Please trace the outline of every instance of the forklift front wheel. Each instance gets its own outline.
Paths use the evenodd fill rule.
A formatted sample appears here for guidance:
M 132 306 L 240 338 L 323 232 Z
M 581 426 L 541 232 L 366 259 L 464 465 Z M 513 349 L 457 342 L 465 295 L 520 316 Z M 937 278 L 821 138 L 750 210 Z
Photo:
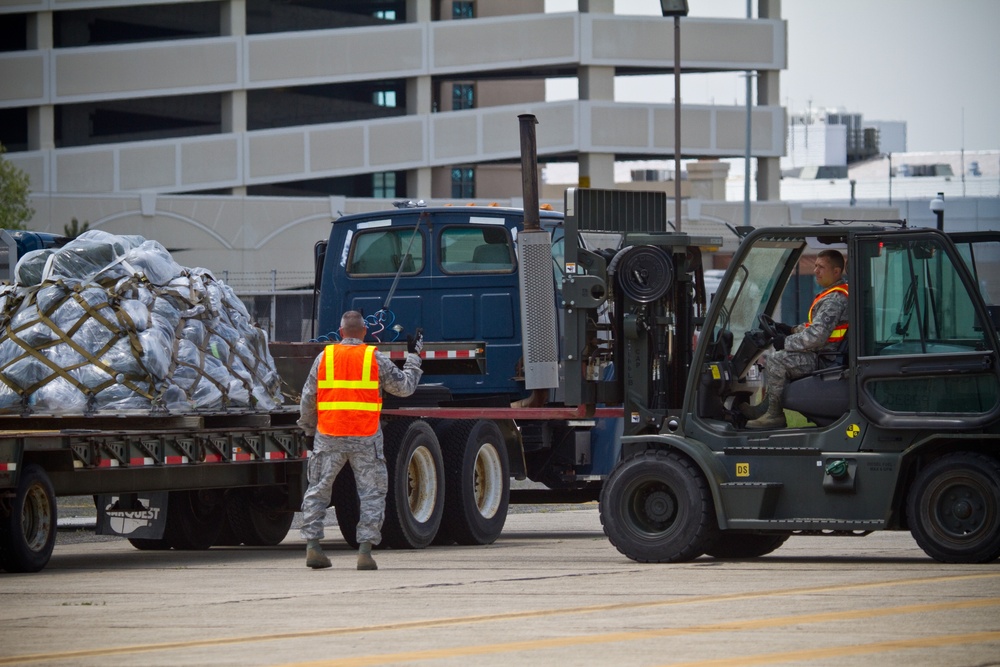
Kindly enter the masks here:
M 711 493 L 704 477 L 691 461 L 677 452 L 647 450 L 620 462 L 609 476 L 602 490 L 600 502 L 600 516 L 604 531 L 614 546 L 627 557 L 640 562 L 677 562 L 693 560 L 706 552 L 719 536 Z

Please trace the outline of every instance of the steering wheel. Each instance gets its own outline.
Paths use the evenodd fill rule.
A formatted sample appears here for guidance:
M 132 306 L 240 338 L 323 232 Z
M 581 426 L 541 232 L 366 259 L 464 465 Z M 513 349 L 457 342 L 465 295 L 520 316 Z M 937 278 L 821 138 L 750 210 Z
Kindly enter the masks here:
M 761 328 L 767 336 L 771 339 L 775 338 L 778 334 L 775 322 L 772 317 L 765 313 L 761 313 L 758 318 L 761 325 Z

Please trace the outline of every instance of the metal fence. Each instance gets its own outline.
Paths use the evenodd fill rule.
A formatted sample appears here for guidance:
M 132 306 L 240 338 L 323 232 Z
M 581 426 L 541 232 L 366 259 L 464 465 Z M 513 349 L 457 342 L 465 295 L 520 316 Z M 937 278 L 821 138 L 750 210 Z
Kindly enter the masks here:
M 313 283 L 314 277 L 312 272 L 274 270 L 262 272 L 222 272 L 220 278 L 232 288 L 245 305 L 252 320 L 268 333 L 270 341 L 303 342 L 313 338 Z

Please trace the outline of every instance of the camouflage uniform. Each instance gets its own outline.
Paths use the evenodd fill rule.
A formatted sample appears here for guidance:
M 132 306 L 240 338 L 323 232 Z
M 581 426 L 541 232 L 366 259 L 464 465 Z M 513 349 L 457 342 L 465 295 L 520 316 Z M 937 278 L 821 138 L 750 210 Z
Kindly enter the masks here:
M 836 290 L 820 300 L 813 308 L 812 323 L 807 327 L 801 324 L 794 327 L 793 333 L 785 338 L 784 349 L 772 352 L 768 357 L 765 370 L 767 391 L 770 399 L 780 400 L 787 382 L 807 375 L 817 368 L 818 354 L 837 351 L 839 342 L 828 342 L 831 333 L 841 322 L 845 321 L 848 303 L 848 297 Z M 842 280 L 830 285 L 827 289 L 840 285 L 846 285 L 846 281 Z
M 318 369 L 323 357 L 322 351 L 315 360 L 302 392 L 298 425 L 302 427 L 307 435 L 315 435 L 314 447 L 308 460 L 307 470 L 309 485 L 302 502 L 303 522 L 300 535 L 307 540 L 324 538 L 324 520 L 330 501 L 333 483 L 346 462 L 350 462 L 356 481 L 360 504 L 360 515 L 356 538 L 359 543 L 369 542 L 377 545 L 381 539 L 380 531 L 384 517 L 388 478 L 383 449 L 383 437 L 381 427 L 372 436 L 335 437 L 316 432 L 317 419 L 316 398 Z M 379 385 L 381 390 L 399 396 L 410 396 L 415 390 L 422 375 L 420 356 L 413 353 L 407 353 L 402 371 L 383 353 L 375 352 L 379 370 Z M 340 345 L 362 345 L 362 340 L 347 337 Z

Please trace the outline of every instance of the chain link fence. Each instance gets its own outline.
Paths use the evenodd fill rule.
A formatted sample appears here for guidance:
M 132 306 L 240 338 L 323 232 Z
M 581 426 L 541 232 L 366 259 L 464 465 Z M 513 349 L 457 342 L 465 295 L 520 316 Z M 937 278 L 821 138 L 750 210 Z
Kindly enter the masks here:
M 234 272 L 224 271 L 219 277 L 233 289 L 244 304 L 255 323 L 265 331 L 271 341 L 304 342 L 313 338 L 313 288 L 314 274 L 310 271 L 272 271 L 258 272 Z

